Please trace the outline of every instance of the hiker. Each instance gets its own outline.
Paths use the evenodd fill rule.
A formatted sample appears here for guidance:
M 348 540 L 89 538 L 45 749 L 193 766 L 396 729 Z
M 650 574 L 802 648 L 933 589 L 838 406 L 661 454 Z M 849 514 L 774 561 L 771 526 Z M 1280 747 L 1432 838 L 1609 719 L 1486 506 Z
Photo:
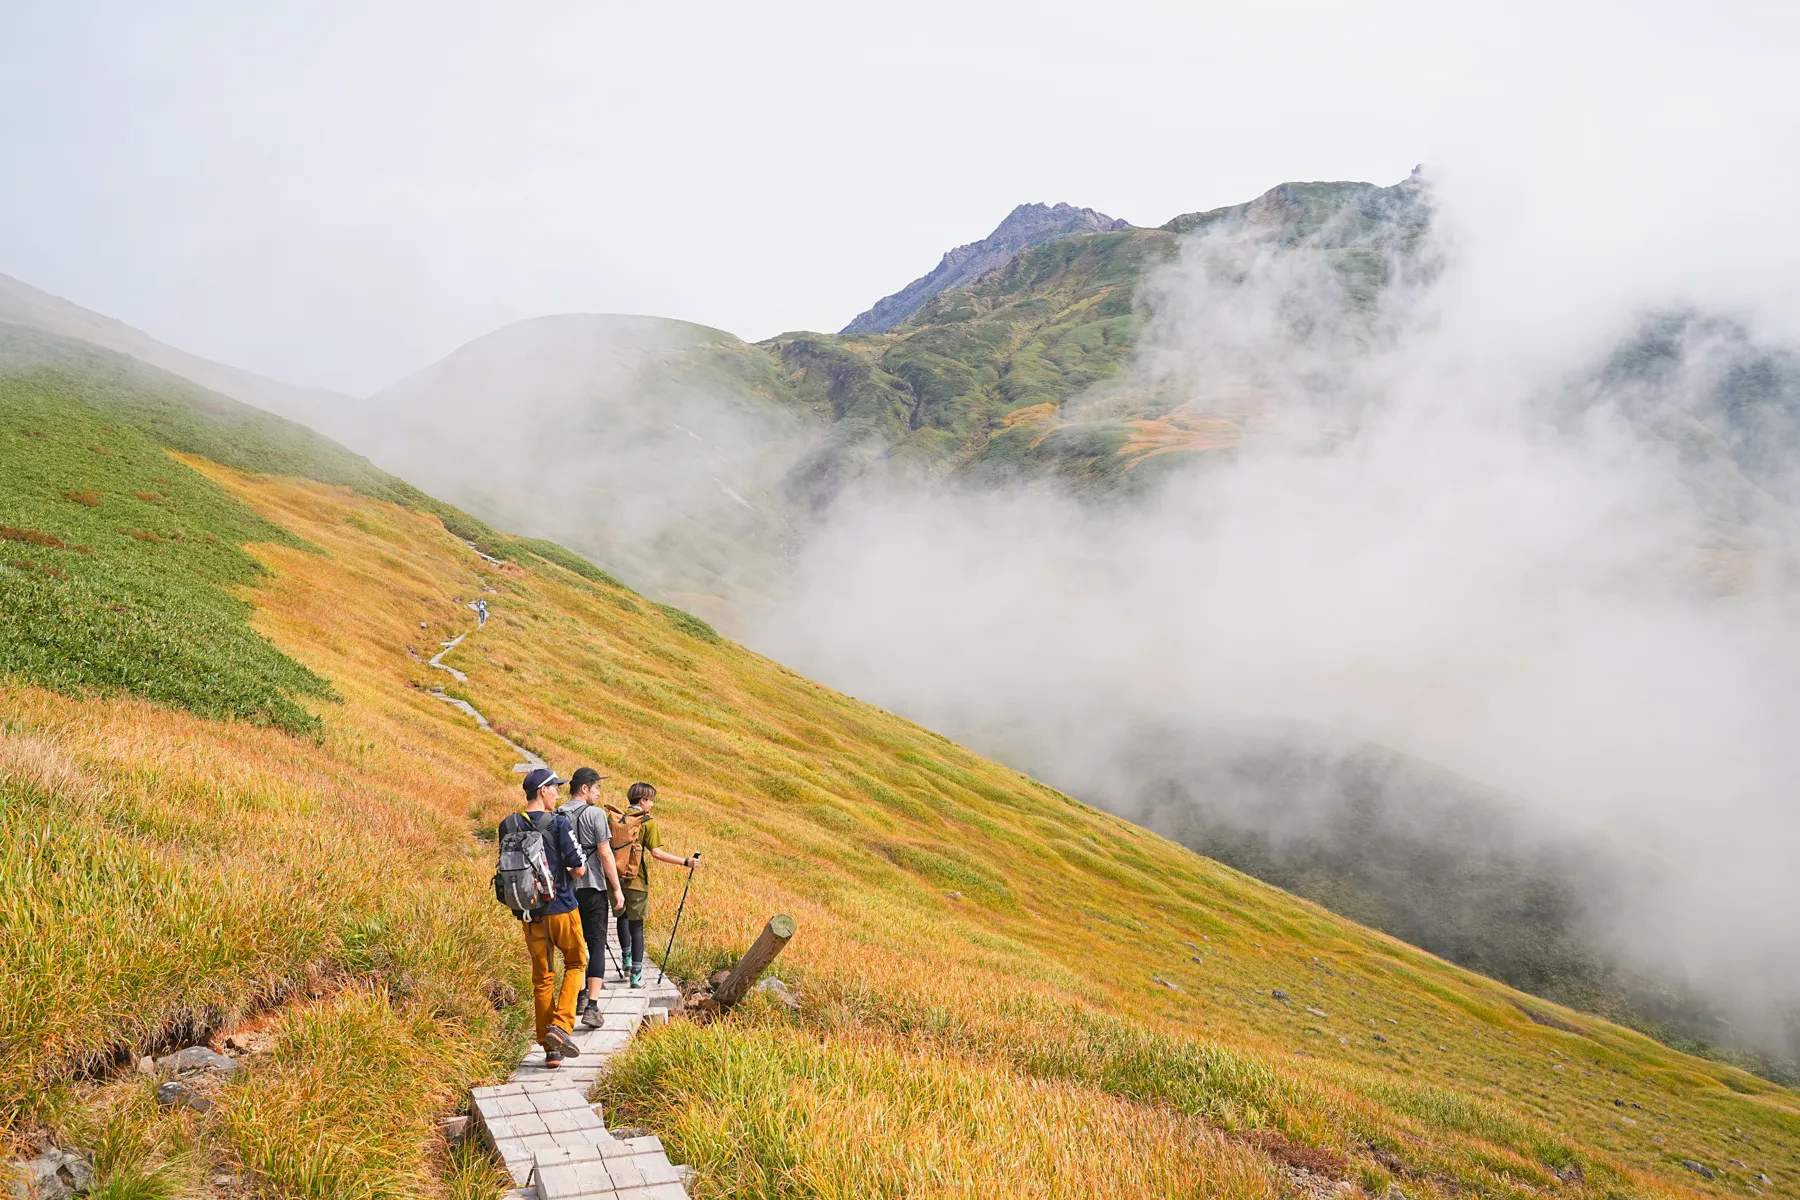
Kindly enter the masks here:
M 478 629 L 484 627 L 488 616 L 487 604 L 485 599 L 478 599 L 475 606 L 478 617 Z
M 625 898 L 624 910 L 618 915 L 618 932 L 621 951 L 621 978 L 629 972 L 630 987 L 641 989 L 643 964 L 645 956 L 644 925 L 648 907 L 650 880 L 649 861 L 653 858 L 671 865 L 692 869 L 699 865 L 699 853 L 682 859 L 662 849 L 660 834 L 652 817 L 657 791 L 650 783 L 636 782 L 627 791 L 628 807 L 624 813 L 609 812 L 612 833 L 611 846 Z
M 604 987 L 604 965 L 608 931 L 613 915 L 624 912 L 625 903 L 610 842 L 610 820 L 600 801 L 600 782 L 608 777 L 585 765 L 574 772 L 569 782 L 570 798 L 557 812 L 569 820 L 576 841 L 589 869 L 575 882 L 575 892 L 586 949 L 586 988 L 577 1001 L 577 1014 L 586 1028 L 600 1028 L 603 1018 L 597 1002 Z
M 572 881 L 586 875 L 585 861 L 567 817 L 550 809 L 556 800 L 556 789 L 565 782 L 545 767 L 530 771 L 522 782 L 527 804 L 522 812 L 510 814 L 499 823 L 500 862 L 496 877 L 496 894 L 520 916 L 532 965 L 536 1041 L 545 1049 L 545 1067 L 559 1067 L 564 1057 L 579 1055 L 580 1049 L 573 1039 L 576 1000 L 585 975 L 587 956 Z M 559 991 L 552 956 L 556 951 L 562 955 L 563 975 Z M 523 895 L 513 877 L 520 874 L 536 877 Z M 516 867 L 524 861 L 529 869 Z

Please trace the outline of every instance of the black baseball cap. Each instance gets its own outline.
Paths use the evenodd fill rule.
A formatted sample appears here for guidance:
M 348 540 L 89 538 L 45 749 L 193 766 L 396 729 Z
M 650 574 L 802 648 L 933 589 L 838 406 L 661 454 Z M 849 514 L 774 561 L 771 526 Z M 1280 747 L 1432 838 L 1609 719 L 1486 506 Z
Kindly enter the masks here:
M 540 789 L 547 786 L 563 784 L 567 782 L 556 776 L 554 772 L 546 768 L 537 768 L 527 774 L 522 785 L 528 801 L 535 798 Z
M 609 776 L 601 775 L 592 767 L 584 766 L 576 770 L 572 775 L 569 784 L 571 791 L 577 791 L 590 784 L 609 778 Z

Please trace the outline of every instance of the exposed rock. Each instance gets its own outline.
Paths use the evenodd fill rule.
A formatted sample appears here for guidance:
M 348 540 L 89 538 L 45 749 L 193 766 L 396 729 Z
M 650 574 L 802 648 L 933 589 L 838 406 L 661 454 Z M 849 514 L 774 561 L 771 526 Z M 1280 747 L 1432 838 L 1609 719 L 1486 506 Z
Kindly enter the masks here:
M 1289 1000 L 1288 994 L 1282 989 L 1276 988 L 1271 991 L 1271 996 L 1276 1000 L 1286 1005 Z
M 1327 1018 L 1329 1014 L 1315 1007 L 1309 1005 L 1305 1007 L 1305 1011 L 1320 1018 Z
M 780 980 L 771 976 L 758 982 L 755 986 L 754 990 L 768 995 L 790 1010 L 797 1011 L 802 1007 L 799 997 Z
M 1688 1159 L 1683 1159 L 1680 1164 L 1693 1172 L 1708 1180 L 1716 1179 L 1716 1173 L 1710 1168 L 1696 1161 Z
M 1128 223 L 1089 209 L 1061 203 L 1051 206 L 1036 203 L 1018 205 L 985 239 L 957 247 L 945 253 L 937 267 L 897 292 L 881 299 L 839 331 L 844 334 L 885 332 L 905 320 L 938 294 L 970 284 L 989 272 L 1005 266 L 1026 249 L 1066 236 L 1128 228 Z
M 1565 1167 L 1553 1169 L 1553 1173 L 1557 1179 L 1565 1183 L 1581 1184 L 1585 1182 L 1585 1177 L 1580 1165 L 1572 1163 Z
M 457 1115 L 442 1120 L 439 1124 L 439 1129 L 443 1134 L 447 1141 L 456 1141 L 462 1138 L 467 1131 L 470 1118 L 465 1115 Z
M 1379 1033 L 1376 1033 L 1371 1036 L 1373 1040 L 1379 1043 L 1385 1044 L 1389 1041 L 1385 1036 Z
M 174 1074 L 216 1073 L 229 1075 L 237 1071 L 240 1065 L 236 1059 L 215 1052 L 205 1046 L 190 1046 L 175 1053 L 155 1060 L 155 1066 L 160 1072 Z
M 155 1074 L 156 1067 L 154 1059 L 149 1056 L 145 1056 L 138 1059 L 136 1065 L 137 1073 L 147 1076 L 151 1076 Z
M 12 1170 L 7 1182 L 9 1195 L 24 1200 L 60 1200 L 86 1191 L 93 1182 L 92 1168 L 84 1158 L 52 1147 L 45 1147 L 36 1159 L 11 1163 Z
M 1166 988 L 1176 992 L 1184 992 L 1184 989 L 1174 983 L 1159 976 L 1152 976 L 1152 981 Z
M 204 1113 L 212 1110 L 215 1104 L 210 1098 L 204 1095 L 191 1083 L 181 1080 L 172 1080 L 159 1085 L 155 1092 L 158 1104 L 164 1107 L 185 1107 L 197 1112 Z
M 636 1138 L 653 1136 L 653 1132 L 649 1129 L 644 1127 L 624 1127 L 607 1131 L 612 1137 L 621 1141 Z

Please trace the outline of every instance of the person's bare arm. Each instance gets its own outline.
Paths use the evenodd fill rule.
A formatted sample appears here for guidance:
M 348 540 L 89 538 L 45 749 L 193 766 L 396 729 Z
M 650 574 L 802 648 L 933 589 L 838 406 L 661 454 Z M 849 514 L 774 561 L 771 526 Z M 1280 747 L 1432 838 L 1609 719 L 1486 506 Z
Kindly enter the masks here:
M 699 862 L 698 856 L 694 856 L 690 859 L 685 859 L 658 848 L 649 852 L 656 860 L 679 867 L 697 866 Z
M 612 907 L 615 912 L 622 912 L 624 905 L 621 884 L 618 874 L 616 858 L 608 842 L 599 842 L 598 847 L 602 870 L 605 876 L 612 899 Z

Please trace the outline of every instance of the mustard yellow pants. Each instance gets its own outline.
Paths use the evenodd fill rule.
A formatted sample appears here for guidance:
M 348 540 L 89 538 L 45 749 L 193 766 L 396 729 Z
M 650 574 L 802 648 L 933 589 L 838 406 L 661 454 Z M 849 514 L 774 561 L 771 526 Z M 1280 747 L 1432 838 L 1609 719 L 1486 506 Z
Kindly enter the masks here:
M 544 1045 L 549 1026 L 554 1023 L 567 1032 L 573 1032 L 577 997 L 584 985 L 586 952 L 579 910 L 537 917 L 522 924 L 531 959 L 536 1039 L 539 1045 Z M 552 948 L 562 954 L 563 973 L 559 989 L 552 960 Z

